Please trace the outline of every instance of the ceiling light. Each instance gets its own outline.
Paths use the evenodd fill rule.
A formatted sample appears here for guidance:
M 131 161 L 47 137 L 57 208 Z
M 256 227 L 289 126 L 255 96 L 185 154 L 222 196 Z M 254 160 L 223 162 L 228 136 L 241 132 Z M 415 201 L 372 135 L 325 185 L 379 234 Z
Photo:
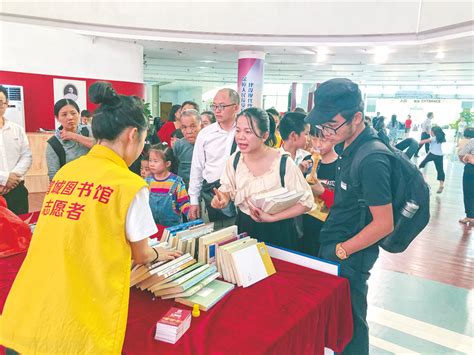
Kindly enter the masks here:
M 328 48 L 323 46 L 321 46 L 317 48 L 317 55 L 316 60 L 318 64 L 327 60 L 327 57 L 330 52 Z
M 215 60 L 202 60 L 199 62 L 206 63 L 217 63 L 217 61 Z
M 317 53 L 320 54 L 324 54 L 326 55 L 330 53 L 329 49 L 327 48 L 329 47 L 321 46 L 317 48 Z
M 438 51 L 436 55 L 436 59 L 440 59 L 440 60 L 445 58 L 445 53 L 441 51 Z
M 317 63 L 321 63 L 327 60 L 327 54 L 319 53 L 317 55 L 316 61 L 317 59 Z
M 376 47 L 372 50 L 368 52 L 374 54 L 374 61 L 376 64 L 380 64 L 386 62 L 388 58 L 389 54 L 393 52 L 389 47 L 383 46 L 378 46 L 380 47 Z

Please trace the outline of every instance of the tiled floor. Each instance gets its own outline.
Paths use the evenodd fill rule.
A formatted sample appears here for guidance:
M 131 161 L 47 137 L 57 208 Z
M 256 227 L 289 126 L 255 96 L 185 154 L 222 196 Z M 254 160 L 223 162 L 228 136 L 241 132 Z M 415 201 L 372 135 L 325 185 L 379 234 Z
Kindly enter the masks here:
M 463 165 L 455 157 L 453 144 L 448 143 L 445 148 L 450 154 L 445 156 L 446 186 L 442 194 L 436 194 L 437 185 L 435 167 L 431 162 L 425 169 L 427 179 L 432 187 L 431 202 L 432 217 L 429 224 L 422 233 L 410 246 L 407 251 L 401 254 L 390 254 L 382 251 L 369 282 L 369 315 L 371 354 L 474 354 L 474 337 L 473 322 L 474 318 L 473 229 L 459 224 L 458 219 L 464 216 L 461 181 Z M 40 210 L 43 194 L 30 194 L 30 210 Z M 417 163 L 423 158 L 423 153 Z
M 425 172 L 432 189 L 431 200 L 432 215 L 429 225 L 403 254 L 391 254 L 382 252 L 369 282 L 369 314 L 368 318 L 370 329 L 371 354 L 474 354 L 474 321 L 473 228 L 459 224 L 458 220 L 464 216 L 461 181 L 463 167 L 453 153 L 445 157 L 446 187 L 442 194 L 437 194 L 436 172 L 433 164 L 428 165 Z M 446 151 L 454 152 L 452 144 L 447 144 Z

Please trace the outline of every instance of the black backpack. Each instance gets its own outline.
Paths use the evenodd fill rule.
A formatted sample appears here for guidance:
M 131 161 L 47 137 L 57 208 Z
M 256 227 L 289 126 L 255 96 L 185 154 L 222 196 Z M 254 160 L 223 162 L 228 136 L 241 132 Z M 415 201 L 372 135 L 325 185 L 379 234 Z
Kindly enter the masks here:
M 367 221 L 367 217 L 370 212 L 362 196 L 358 172 L 361 163 L 368 155 L 376 153 L 381 153 L 389 156 L 391 162 L 392 172 L 391 180 L 392 184 L 392 202 L 394 222 L 394 228 L 393 232 L 381 240 L 378 244 L 385 250 L 392 253 L 398 253 L 403 252 L 417 235 L 425 228 L 429 221 L 430 217 L 430 203 L 429 188 L 418 168 L 406 157 L 404 153 L 385 143 L 378 136 L 374 135 L 358 149 L 351 164 L 351 179 L 353 183 L 353 188 L 358 198 L 358 203 L 362 210 L 360 221 L 360 228 L 366 227 Z

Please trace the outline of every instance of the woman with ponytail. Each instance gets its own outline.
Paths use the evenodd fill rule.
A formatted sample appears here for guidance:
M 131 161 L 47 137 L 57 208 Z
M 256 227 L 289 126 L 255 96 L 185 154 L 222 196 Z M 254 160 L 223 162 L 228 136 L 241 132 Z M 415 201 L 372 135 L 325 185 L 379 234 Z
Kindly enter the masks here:
M 90 87 L 89 94 L 91 101 L 100 105 L 95 112 L 92 124 L 92 132 L 97 142 L 87 154 L 71 162 L 60 169 L 52 180 L 41 210 L 40 215 L 27 256 L 16 278 L 5 304 L 0 322 L 0 343 L 17 353 L 65 353 L 117 354 L 121 352 L 125 334 L 128 307 L 130 280 L 130 267 L 132 258 L 136 264 L 145 264 L 177 257 L 178 253 L 149 247 L 147 239 L 157 231 L 148 202 L 148 190 L 145 180 L 129 171 L 128 167 L 142 151 L 148 126 L 141 100 L 136 97 L 118 95 L 109 83 L 97 82 Z

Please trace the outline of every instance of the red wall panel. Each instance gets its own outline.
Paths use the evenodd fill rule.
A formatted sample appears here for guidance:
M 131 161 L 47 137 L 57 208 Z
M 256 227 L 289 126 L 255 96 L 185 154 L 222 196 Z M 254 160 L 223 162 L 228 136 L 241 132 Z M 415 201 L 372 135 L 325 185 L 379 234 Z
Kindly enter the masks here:
M 18 85 L 23 86 L 24 94 L 25 123 L 27 132 L 36 132 L 39 128 L 50 129 L 54 129 L 54 103 L 53 78 L 79 80 L 85 80 L 87 89 L 98 79 L 57 76 L 16 72 L 4 71 L 0 71 L 0 84 L 11 85 Z M 106 80 L 113 85 L 117 93 L 125 95 L 135 95 L 144 99 L 145 92 L 145 88 L 144 84 L 137 83 Z M 87 103 L 87 109 L 92 112 L 97 106 L 89 101 Z

